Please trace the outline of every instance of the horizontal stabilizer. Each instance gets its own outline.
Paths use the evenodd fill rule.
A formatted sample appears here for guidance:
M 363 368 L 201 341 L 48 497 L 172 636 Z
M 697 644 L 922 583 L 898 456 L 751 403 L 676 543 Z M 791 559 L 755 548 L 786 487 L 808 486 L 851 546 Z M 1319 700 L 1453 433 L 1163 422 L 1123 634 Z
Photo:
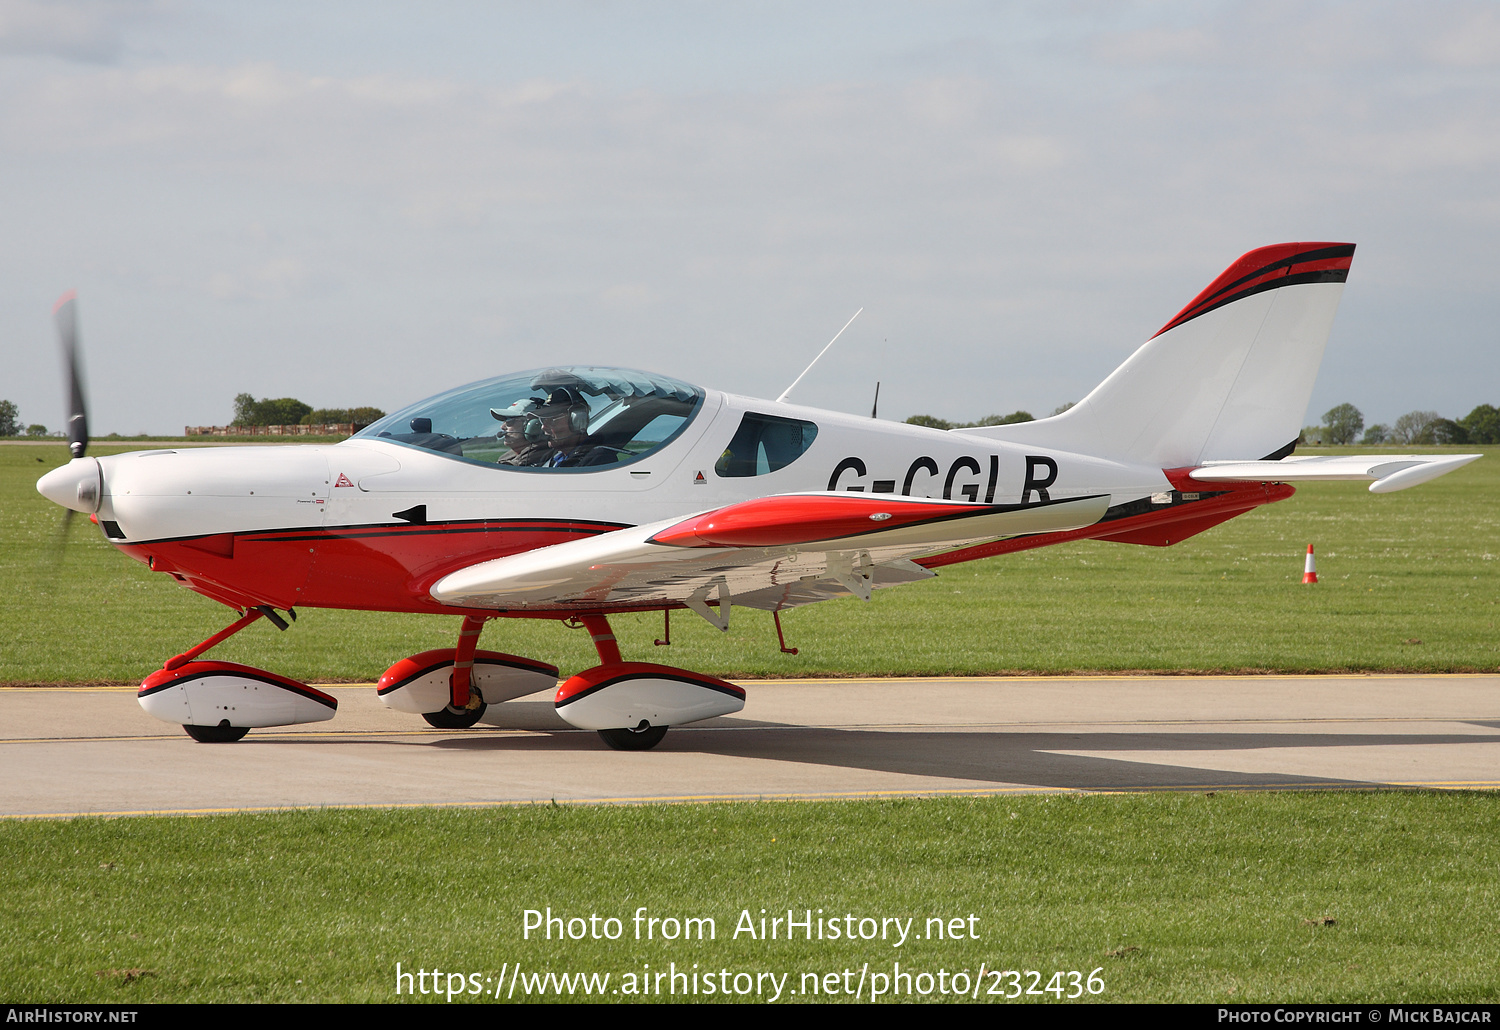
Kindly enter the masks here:
M 1406 489 L 1439 477 L 1479 458 L 1480 454 L 1457 455 L 1384 455 L 1291 457 L 1276 461 L 1212 462 L 1190 471 L 1190 478 L 1202 482 L 1261 482 L 1372 481 L 1369 490 L 1373 493 L 1389 493 Z

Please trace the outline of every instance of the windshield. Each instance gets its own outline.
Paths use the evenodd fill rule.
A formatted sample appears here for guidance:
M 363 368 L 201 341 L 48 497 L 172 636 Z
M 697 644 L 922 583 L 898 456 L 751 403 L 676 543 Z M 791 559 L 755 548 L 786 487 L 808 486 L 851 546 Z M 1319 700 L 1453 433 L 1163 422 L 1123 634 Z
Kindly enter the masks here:
M 437 452 L 465 461 L 504 468 L 539 471 L 598 470 L 639 460 L 675 438 L 699 410 L 704 396 L 701 389 L 665 376 L 620 369 L 586 366 L 566 366 L 513 374 L 466 385 L 401 409 L 355 434 L 359 438 L 376 438 Z

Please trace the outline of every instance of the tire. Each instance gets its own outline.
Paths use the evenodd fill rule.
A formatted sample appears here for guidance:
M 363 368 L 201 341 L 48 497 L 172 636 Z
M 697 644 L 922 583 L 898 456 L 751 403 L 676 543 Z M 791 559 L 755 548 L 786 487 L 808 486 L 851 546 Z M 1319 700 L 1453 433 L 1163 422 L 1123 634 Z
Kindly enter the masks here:
M 645 751 L 653 748 L 661 742 L 670 727 L 664 726 L 648 726 L 645 730 L 611 729 L 597 731 L 601 739 L 612 749 L 622 751 Z
M 238 741 L 244 737 L 249 731 L 249 727 L 234 727 L 229 725 L 227 719 L 216 726 L 184 725 L 184 729 L 191 738 L 200 743 L 230 743 Z
M 424 713 L 423 717 L 431 726 L 441 729 L 467 729 L 476 725 L 488 707 L 482 703 L 477 708 L 470 710 L 456 710 L 449 706 L 433 713 Z

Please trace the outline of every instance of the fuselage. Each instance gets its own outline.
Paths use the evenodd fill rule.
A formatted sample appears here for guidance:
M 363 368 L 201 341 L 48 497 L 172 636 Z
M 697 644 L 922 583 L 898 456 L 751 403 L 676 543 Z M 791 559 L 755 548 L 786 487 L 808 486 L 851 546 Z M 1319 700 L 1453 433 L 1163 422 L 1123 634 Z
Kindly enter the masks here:
M 1016 504 L 1107 493 L 1116 509 L 1174 490 L 1164 471 L 1028 444 L 1024 445 L 700 389 L 664 441 L 618 452 L 608 463 L 576 467 L 527 467 L 493 461 L 494 439 L 437 434 L 426 416 L 392 416 L 429 432 L 424 435 L 376 429 L 331 446 L 281 445 L 168 449 L 80 459 L 73 466 L 98 460 L 99 493 L 94 517 L 112 544 L 156 570 L 232 607 L 321 607 L 412 612 L 463 612 L 434 601 L 428 590 L 442 577 L 477 563 L 616 529 L 690 515 L 766 495 L 823 491 L 881 493 L 983 504 Z

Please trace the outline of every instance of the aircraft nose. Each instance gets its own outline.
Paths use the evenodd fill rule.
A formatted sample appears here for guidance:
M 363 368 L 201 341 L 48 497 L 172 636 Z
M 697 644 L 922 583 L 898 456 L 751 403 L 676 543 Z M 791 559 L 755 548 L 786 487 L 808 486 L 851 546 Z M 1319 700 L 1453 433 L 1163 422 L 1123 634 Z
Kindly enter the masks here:
M 66 508 L 87 514 L 96 513 L 100 506 L 103 489 L 101 468 L 97 459 L 89 457 L 72 459 L 68 464 L 53 470 L 42 477 L 37 484 L 38 491 L 46 498 Z

